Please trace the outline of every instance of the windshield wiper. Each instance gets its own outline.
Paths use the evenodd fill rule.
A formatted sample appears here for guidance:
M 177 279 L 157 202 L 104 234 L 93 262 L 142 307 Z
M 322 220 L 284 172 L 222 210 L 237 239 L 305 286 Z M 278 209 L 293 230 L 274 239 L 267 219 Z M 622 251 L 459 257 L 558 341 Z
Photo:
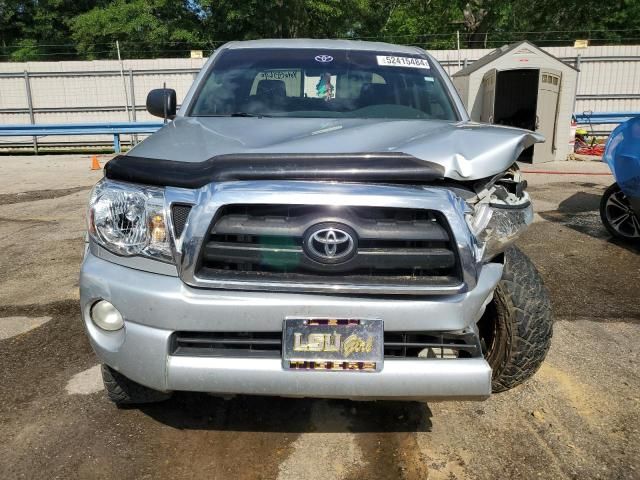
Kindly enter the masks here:
M 229 116 L 234 117 L 259 117 L 257 118 L 264 117 L 270 117 L 270 115 L 262 114 L 256 114 L 245 112 L 236 112 L 229 114 Z

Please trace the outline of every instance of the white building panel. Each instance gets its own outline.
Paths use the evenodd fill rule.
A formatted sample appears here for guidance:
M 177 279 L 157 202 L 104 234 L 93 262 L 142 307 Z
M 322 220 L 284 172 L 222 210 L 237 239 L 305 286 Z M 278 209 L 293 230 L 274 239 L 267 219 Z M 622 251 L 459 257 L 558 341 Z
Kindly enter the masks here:
M 180 104 L 196 75 L 188 70 L 198 71 L 207 59 L 180 58 L 176 59 L 136 59 L 123 61 L 125 83 L 120 76 L 120 63 L 115 60 L 8 63 L 0 63 L 0 124 L 29 123 L 28 106 L 23 71 L 29 71 L 36 123 L 108 121 L 126 121 L 125 102 L 125 84 L 130 97 L 129 70 L 133 70 L 136 116 L 137 121 L 154 120 L 144 109 L 147 92 L 153 88 L 159 88 L 165 83 L 176 91 Z M 592 111 L 597 112 L 640 112 L 640 45 L 622 46 L 593 46 L 579 51 L 571 47 L 546 47 L 541 49 L 572 65 L 577 63 L 577 55 L 581 56 L 576 99 L 562 96 L 559 113 Z M 430 50 L 444 66 L 446 72 L 452 77 L 463 66 L 490 53 L 494 49 Z M 478 91 L 482 78 L 471 77 L 464 81 L 454 80 L 457 88 L 466 96 Z M 474 98 L 470 110 L 481 108 L 481 104 Z M 92 72 L 110 72 L 107 76 L 86 74 Z M 73 75 L 73 72 L 81 72 L 85 75 Z

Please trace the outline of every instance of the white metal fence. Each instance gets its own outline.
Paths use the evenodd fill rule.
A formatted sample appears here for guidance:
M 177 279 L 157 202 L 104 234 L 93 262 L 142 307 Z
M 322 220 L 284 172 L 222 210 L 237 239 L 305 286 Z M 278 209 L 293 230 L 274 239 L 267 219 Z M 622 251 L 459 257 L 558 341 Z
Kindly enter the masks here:
M 185 95 L 194 77 L 207 59 L 157 59 L 153 60 L 124 60 L 122 72 L 118 61 L 85 61 L 0 63 L 0 124 L 48 124 L 152 120 L 144 108 L 147 91 L 164 85 L 176 89 L 179 103 Z M 640 45 L 632 46 L 598 46 L 579 51 L 571 47 L 548 47 L 543 49 L 566 62 L 580 69 L 574 112 L 590 111 L 598 112 L 640 111 Z M 451 75 L 467 64 L 489 53 L 492 49 L 468 49 L 431 51 Z M 111 138 L 67 137 L 46 137 L 46 144 L 63 144 L 111 143 Z M 10 139 L 10 144 L 31 145 L 32 138 Z M 8 146 L 9 139 L 3 139 L 0 146 Z

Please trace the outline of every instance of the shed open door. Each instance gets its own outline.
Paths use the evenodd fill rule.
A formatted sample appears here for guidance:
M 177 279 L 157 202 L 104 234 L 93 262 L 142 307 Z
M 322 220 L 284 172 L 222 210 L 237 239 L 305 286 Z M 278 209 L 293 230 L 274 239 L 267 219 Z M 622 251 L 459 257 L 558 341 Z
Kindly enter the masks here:
M 536 131 L 544 135 L 546 139 L 545 143 L 535 145 L 534 150 L 534 158 L 535 162 L 544 162 L 554 160 L 557 147 L 555 143 L 555 135 L 557 126 L 557 122 L 559 95 L 561 83 L 561 72 L 559 71 L 545 68 L 540 70 L 539 78 L 538 97 L 536 109 Z
M 484 123 L 494 123 L 495 98 L 496 88 L 497 73 L 496 69 L 491 69 L 485 73 L 482 82 L 482 111 L 480 121 Z

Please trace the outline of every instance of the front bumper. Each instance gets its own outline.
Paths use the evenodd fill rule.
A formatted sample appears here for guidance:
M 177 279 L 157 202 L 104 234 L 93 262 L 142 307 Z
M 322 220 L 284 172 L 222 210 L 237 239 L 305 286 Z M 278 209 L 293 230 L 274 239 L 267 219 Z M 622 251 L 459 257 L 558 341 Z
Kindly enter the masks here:
M 430 296 L 425 299 L 407 298 L 381 298 L 194 289 L 186 285 L 177 277 L 146 272 L 108 262 L 87 251 L 82 268 L 80 281 L 82 316 L 92 345 L 99 359 L 138 383 L 163 391 L 179 390 L 231 394 L 253 394 L 327 398 L 484 399 L 491 393 L 491 370 L 484 358 L 385 360 L 383 371 L 377 373 L 298 371 L 283 370 L 279 359 L 190 357 L 170 356 L 170 340 L 173 331 L 279 331 L 284 317 L 383 318 L 386 331 L 457 331 L 475 325 L 502 274 L 502 264 L 488 264 L 483 267 L 476 286 L 469 292 L 452 295 Z M 106 299 L 117 307 L 125 319 L 125 328 L 115 332 L 101 331 L 89 318 L 90 307 L 99 299 Z

